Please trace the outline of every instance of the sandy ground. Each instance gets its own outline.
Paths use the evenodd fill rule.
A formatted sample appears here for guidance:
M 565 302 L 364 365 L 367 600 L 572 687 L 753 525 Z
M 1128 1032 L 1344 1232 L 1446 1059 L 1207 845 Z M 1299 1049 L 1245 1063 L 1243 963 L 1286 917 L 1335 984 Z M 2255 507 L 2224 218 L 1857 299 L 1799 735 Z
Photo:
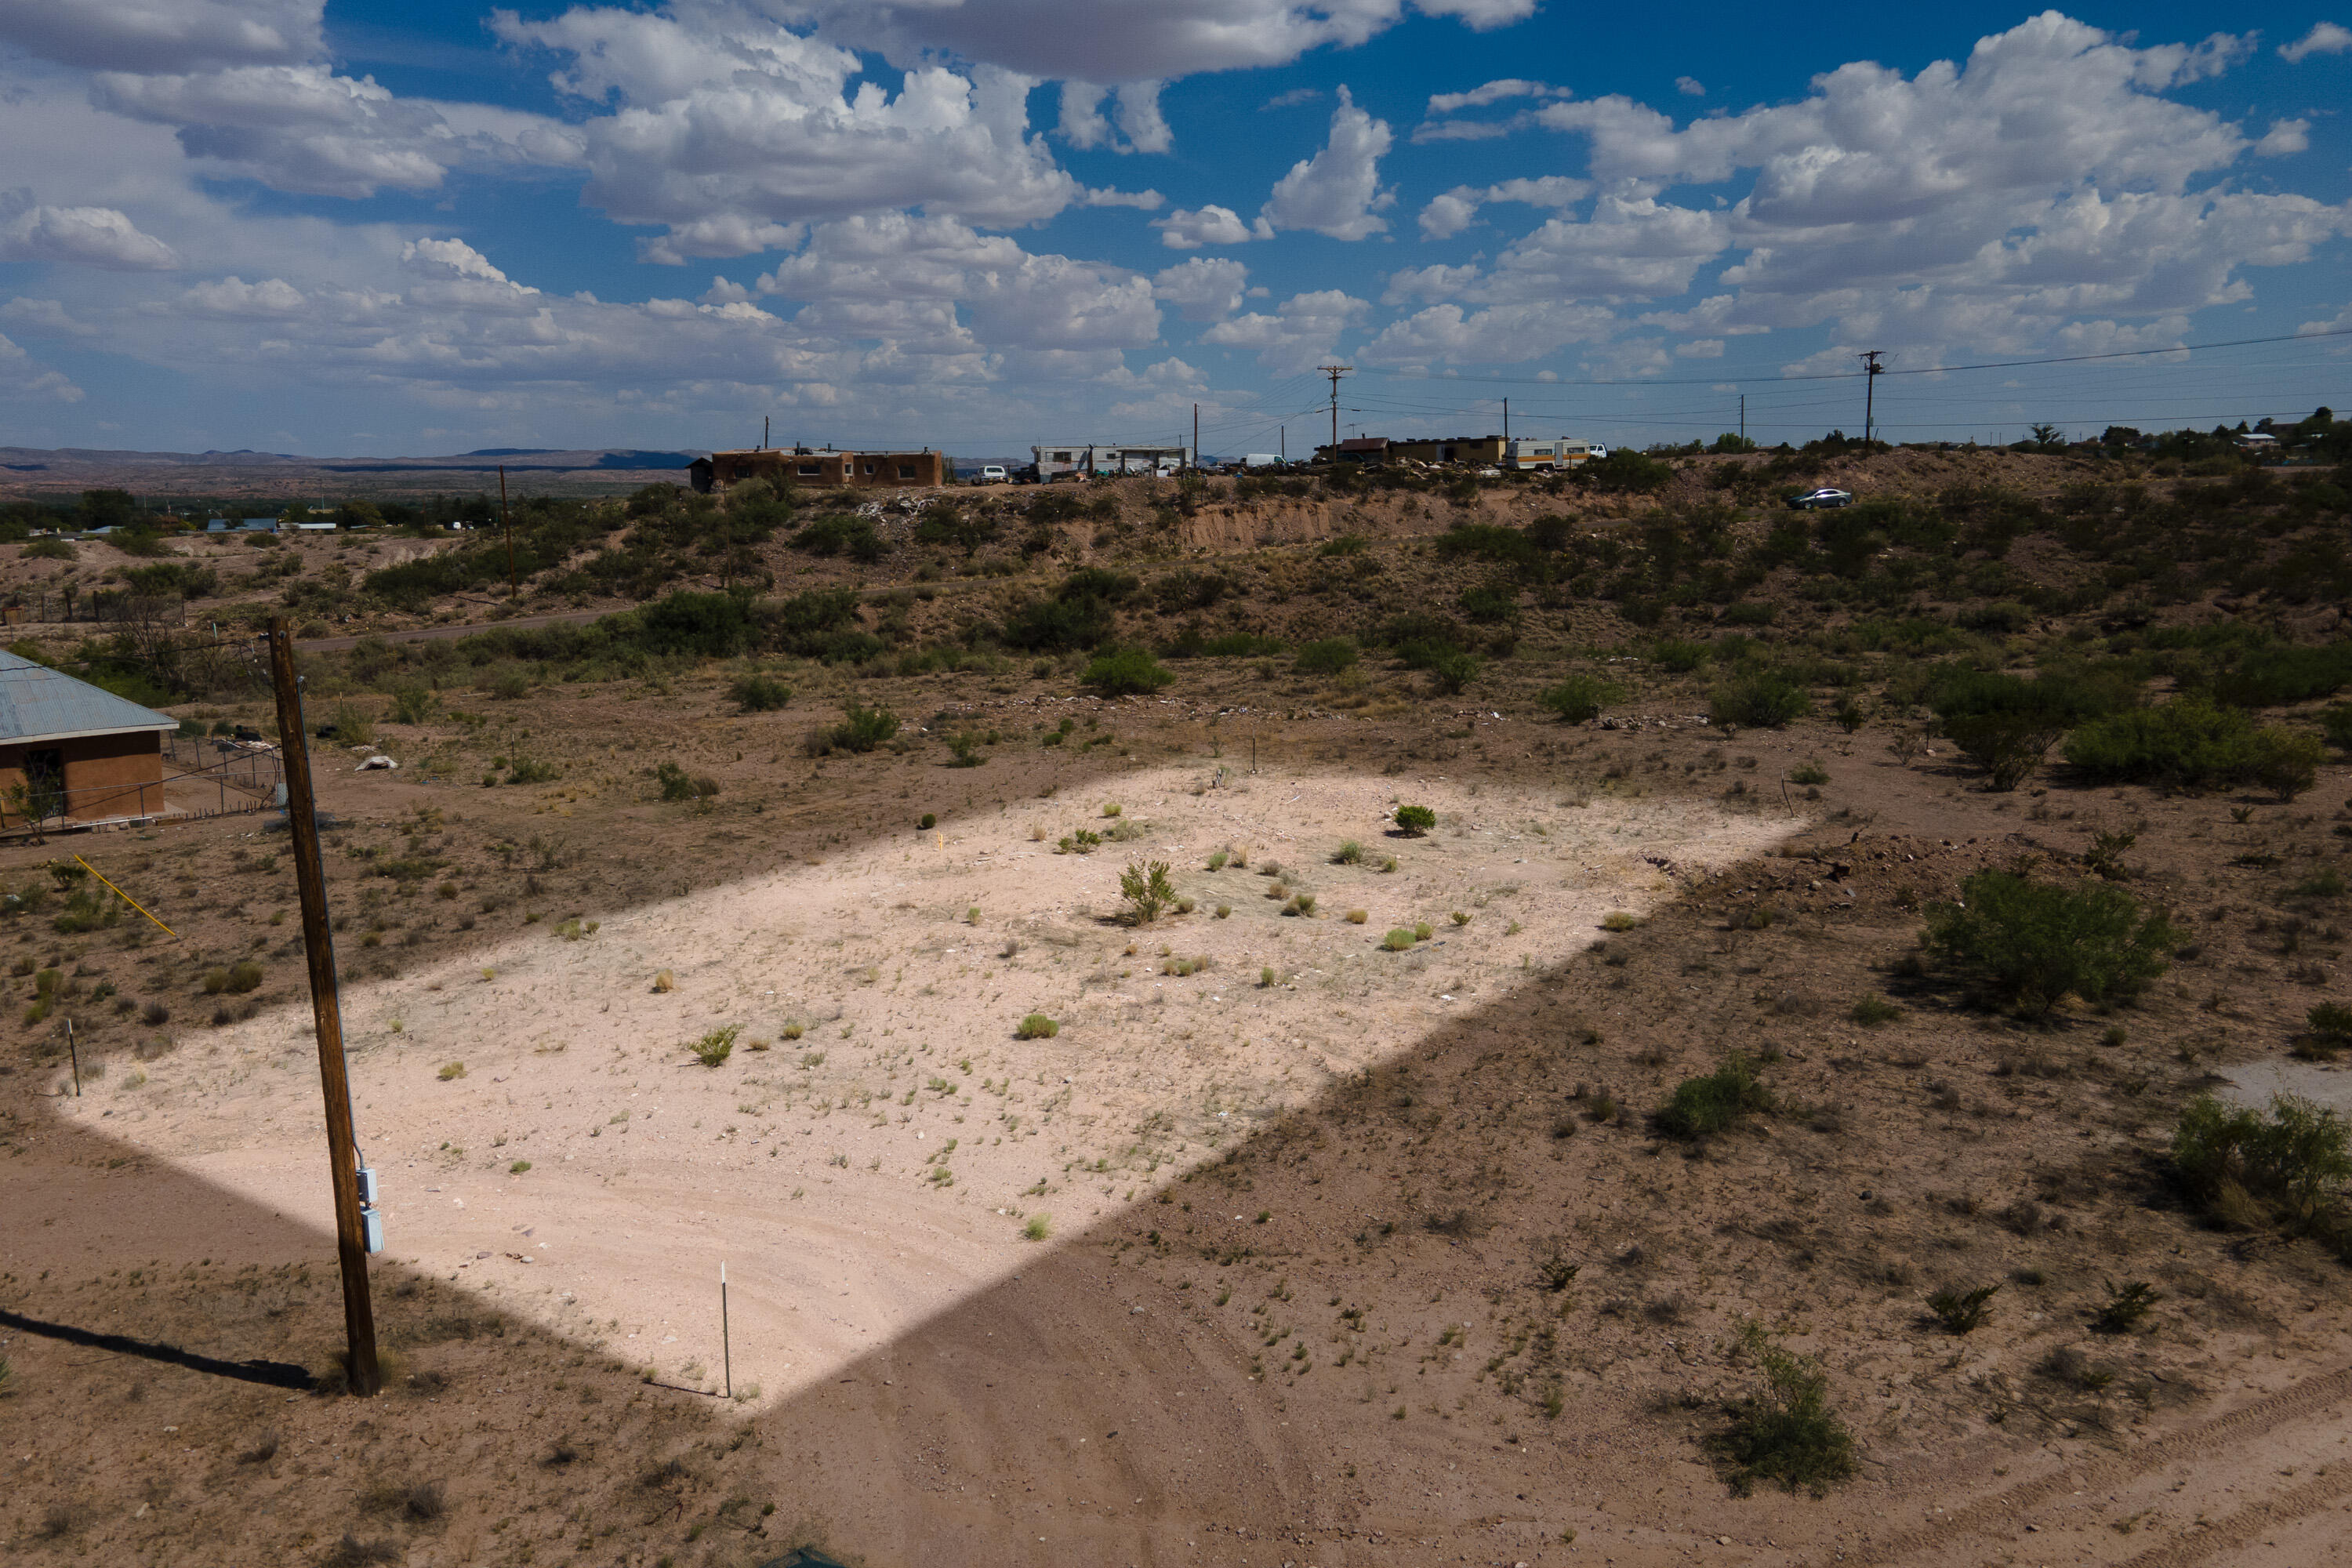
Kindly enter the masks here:
M 1758 853 L 1793 824 L 1659 800 L 1564 807 L 1542 794 L 1414 779 L 1213 777 L 1197 765 L 1130 775 L 1118 784 L 1131 840 L 1064 856 L 1052 841 L 1077 828 L 1110 829 L 1099 801 L 1041 800 L 886 839 L 854 855 L 640 909 L 573 941 L 536 931 L 487 954 L 353 990 L 344 998 L 358 1129 L 383 1184 L 390 1256 L 488 1292 L 501 1305 L 681 1384 L 720 1387 L 718 1265 L 730 1264 L 734 1388 L 783 1399 L 1024 1264 L 1024 1226 L 1090 1223 L 1220 1154 L 1258 1124 L 1405 1050 L 1434 1027 L 1585 947 L 1610 910 L 1642 911 L 1685 878 Z M 145 1084 L 66 1102 L 79 1119 L 276 1214 L 328 1229 L 308 1010 L 278 1009 L 149 1068 Z M 1166 859 L 1196 910 L 1137 930 L 1117 921 L 1118 869 L 1129 859 Z M 1409 840 L 1382 833 L 1400 791 L 1440 812 L 1438 833 Z M 686 1044 L 728 1026 L 741 1031 L 731 1058 L 705 1069 Z M 1381 951 L 1383 933 L 1424 921 L 1438 933 L 1407 953 Z M 1318 895 L 1315 917 L 1283 917 L 1274 882 Z M 1018 1019 L 1040 1010 L 1062 1026 L 1053 1039 L 1016 1040 Z M 1213 848 L 1243 850 L 1251 868 L 1202 869 Z M 1191 976 L 1164 975 L 1164 954 L 1211 963 Z M 1365 845 L 1366 864 L 1329 863 L 1346 839 Z

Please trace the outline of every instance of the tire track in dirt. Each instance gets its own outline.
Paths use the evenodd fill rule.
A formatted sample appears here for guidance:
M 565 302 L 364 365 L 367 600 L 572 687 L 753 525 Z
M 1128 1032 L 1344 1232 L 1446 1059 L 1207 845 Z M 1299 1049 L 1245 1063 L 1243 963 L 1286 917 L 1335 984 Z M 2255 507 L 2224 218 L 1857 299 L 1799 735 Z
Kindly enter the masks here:
M 2241 1443 L 2323 1411 L 2352 1396 L 2352 1365 L 2300 1383 L 2223 1414 L 2158 1437 L 2131 1454 L 2100 1457 L 2006 1489 L 1955 1510 L 1941 1524 L 1914 1528 L 1838 1559 L 1849 1568 L 1895 1563 L 1924 1550 L 1942 1550 L 1997 1525 L 2012 1524 L 2024 1510 L 2079 1489 L 2116 1485 L 2172 1463 L 2199 1458 L 2231 1444 Z M 2281 1495 L 2271 1504 L 2249 1505 L 2248 1513 L 2319 1486 L 2352 1488 L 2352 1473 L 2328 1476 Z M 2156 1547 L 2147 1563 L 2169 1566 L 2176 1559 L 2159 1554 L 2192 1546 L 2202 1552 L 2210 1549 L 2195 1541 Z M 2232 1543 L 2216 1540 L 2210 1551 Z
M 2190 1568 L 2220 1552 L 2250 1543 L 2262 1532 L 2303 1517 L 2346 1495 L 2352 1495 L 2352 1467 L 2338 1466 L 2328 1473 L 2246 1506 L 2218 1521 L 2151 1548 L 2120 1564 L 2118 1568 Z

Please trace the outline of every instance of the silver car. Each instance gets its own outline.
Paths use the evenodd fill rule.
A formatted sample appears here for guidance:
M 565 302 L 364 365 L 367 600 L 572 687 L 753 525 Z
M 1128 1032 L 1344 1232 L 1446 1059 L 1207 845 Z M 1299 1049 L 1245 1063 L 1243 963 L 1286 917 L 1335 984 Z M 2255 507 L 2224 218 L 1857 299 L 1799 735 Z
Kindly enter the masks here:
M 1786 504 L 1794 510 L 1811 510 L 1844 507 L 1852 504 L 1854 498 L 1852 493 L 1839 489 L 1824 487 L 1790 496 Z

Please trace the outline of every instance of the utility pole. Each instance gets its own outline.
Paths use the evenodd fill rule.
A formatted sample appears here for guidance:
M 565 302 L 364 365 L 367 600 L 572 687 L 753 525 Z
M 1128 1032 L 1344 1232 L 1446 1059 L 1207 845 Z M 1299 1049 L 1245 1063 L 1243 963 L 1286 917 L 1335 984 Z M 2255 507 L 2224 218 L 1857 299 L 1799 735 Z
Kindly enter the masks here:
M 349 1386 L 355 1395 L 372 1398 L 381 1388 L 367 1264 L 365 1222 L 341 1024 L 338 983 L 326 898 L 310 767 L 289 621 L 279 616 L 269 622 L 268 639 L 276 697 L 289 816 L 312 999 L 323 1095 L 349 1353 Z
M 1745 432 L 1745 397 L 1743 393 L 1738 398 L 1738 433 L 1744 447 L 1746 440 Z
M 1199 408 L 1196 401 L 1192 405 L 1192 440 L 1191 467 L 1197 468 L 1200 463 L 1199 437 Z
M 1286 426 L 1278 426 L 1278 452 L 1281 460 L 1286 465 Z
M 763 452 L 770 447 L 772 416 L 763 416 L 763 430 L 761 448 Z
M 1507 395 L 1502 400 L 1502 413 L 1503 433 L 1507 457 L 1509 439 L 1509 401 Z
M 506 479 L 502 464 L 499 468 L 501 518 L 509 568 L 510 601 L 520 596 L 511 532 L 510 514 L 508 509 Z
M 1331 384 L 1330 403 L 1331 450 L 1334 462 L 1339 458 L 1337 395 L 1340 376 L 1352 371 L 1353 367 L 1337 364 L 1326 364 L 1318 367 L 1319 371 L 1328 376 Z
M 1866 383 L 1865 422 L 1864 443 L 1873 440 L 1874 409 L 1874 382 L 1876 377 L 1885 372 L 1879 362 L 1882 352 L 1874 350 L 1862 353 L 1858 356 L 1864 363 Z

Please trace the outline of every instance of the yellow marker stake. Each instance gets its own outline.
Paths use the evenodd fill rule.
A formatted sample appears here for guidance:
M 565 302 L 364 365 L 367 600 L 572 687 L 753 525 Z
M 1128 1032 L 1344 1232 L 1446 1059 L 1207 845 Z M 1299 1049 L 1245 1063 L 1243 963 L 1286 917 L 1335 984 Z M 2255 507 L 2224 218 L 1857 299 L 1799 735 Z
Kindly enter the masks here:
M 177 933 L 123 892 L 77 854 L 72 858 L 135 910 L 177 941 Z

